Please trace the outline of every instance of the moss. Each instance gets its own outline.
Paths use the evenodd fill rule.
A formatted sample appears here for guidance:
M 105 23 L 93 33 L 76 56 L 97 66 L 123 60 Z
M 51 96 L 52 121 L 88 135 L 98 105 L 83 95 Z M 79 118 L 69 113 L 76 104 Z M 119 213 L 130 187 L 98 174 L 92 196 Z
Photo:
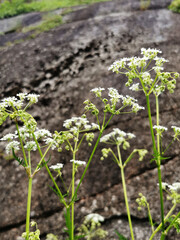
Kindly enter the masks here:
M 175 0 L 170 4 L 169 9 L 172 10 L 174 12 L 180 13 L 180 0 Z
M 43 32 L 49 31 L 49 30 L 58 26 L 63 23 L 62 21 L 62 17 L 59 15 L 55 15 L 49 14 L 51 15 L 48 15 L 43 18 L 43 22 L 41 24 L 34 26 L 26 27 L 22 29 L 22 32 L 26 33 L 27 32 L 32 31 L 31 37 L 33 38 L 39 34 Z

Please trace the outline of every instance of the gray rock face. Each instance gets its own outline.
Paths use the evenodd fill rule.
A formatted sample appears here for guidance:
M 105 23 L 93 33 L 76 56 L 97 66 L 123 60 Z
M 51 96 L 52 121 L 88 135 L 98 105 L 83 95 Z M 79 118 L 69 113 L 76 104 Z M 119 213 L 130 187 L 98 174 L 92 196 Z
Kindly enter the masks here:
M 61 129 L 64 120 L 73 116 L 81 116 L 83 109 L 83 101 L 92 97 L 90 90 L 95 87 L 116 87 L 122 95 L 131 94 L 124 85 L 124 78 L 111 73 L 107 70 L 114 60 L 139 54 L 142 47 L 157 48 L 163 50 L 163 57 L 170 60 L 166 65 L 168 71 L 180 71 L 180 15 L 172 13 L 166 8 L 170 1 L 152 1 L 151 6 L 147 11 L 139 11 L 139 1 L 128 0 L 127 1 L 120 0 L 95 4 L 69 14 L 66 19 L 67 23 L 47 33 L 41 34 L 38 38 L 0 50 L 0 82 L 1 86 L 0 93 L 1 98 L 13 95 L 22 91 L 34 92 L 41 95 L 39 103 L 30 110 L 38 121 L 39 127 L 45 127 L 52 131 Z M 75 212 L 76 223 L 82 222 L 83 217 L 92 211 L 102 214 L 106 219 L 103 226 L 109 233 L 108 239 L 117 239 L 114 230 L 118 230 L 128 238 L 130 237 L 119 169 L 110 158 L 100 162 L 101 152 L 100 148 L 96 153 L 78 195 L 79 199 L 76 203 Z M 135 200 L 140 191 L 146 196 L 152 207 L 152 214 L 154 221 L 160 222 L 159 197 L 156 185 L 158 181 L 155 163 L 150 163 L 151 156 L 151 138 L 149 133 L 147 111 L 136 114 L 124 115 L 113 120 L 110 127 L 118 127 L 125 131 L 132 132 L 137 136 L 131 148 L 147 148 L 150 152 L 143 162 L 138 162 L 136 158 L 126 167 L 126 178 L 135 235 L 136 240 L 147 240 L 151 230 L 149 227 L 148 218 L 146 211 L 138 212 Z M 17 240 L 25 228 L 25 224 L 27 189 L 27 178 L 25 172 L 13 160 L 7 161 L 1 155 L 0 160 L 0 240 Z M 59 202 L 57 197 L 48 186 L 52 184 L 44 168 L 33 180 L 32 208 L 31 217 L 37 222 L 42 234 L 41 239 L 45 239 L 46 234 L 51 232 L 60 235 L 64 226 L 63 207 Z M 161 115 L 161 125 L 166 126 L 170 129 L 172 125 L 180 126 L 180 83 L 177 81 L 177 88 L 174 94 L 163 94 L 160 99 Z M 164 161 L 162 167 L 162 173 L 163 181 L 170 183 L 179 181 L 180 170 L 179 161 L 179 146 L 177 142 L 168 152 L 169 159 Z M 70 174 L 70 166 L 69 161 L 70 157 L 66 154 L 52 154 L 52 163 L 61 162 L 66 164 L 65 176 L 68 180 Z M 1 128 L 1 136 L 8 132 L 13 128 L 6 122 Z M 86 148 L 80 152 L 80 158 L 87 160 L 90 152 Z M 145 104 L 145 99 L 142 93 L 134 95 L 139 101 L 140 106 Z M 166 239 L 171 240 L 178 240 L 178 235 L 172 231 Z M 165 212 L 170 208 L 170 201 L 165 201 Z M 171 132 L 166 136 L 169 141 Z

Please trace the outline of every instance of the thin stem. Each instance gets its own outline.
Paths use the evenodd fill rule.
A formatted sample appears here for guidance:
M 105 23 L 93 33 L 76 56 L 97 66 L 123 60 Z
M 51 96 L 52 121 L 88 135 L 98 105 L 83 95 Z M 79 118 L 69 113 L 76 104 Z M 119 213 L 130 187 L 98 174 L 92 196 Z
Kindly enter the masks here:
M 165 234 L 167 234 L 169 230 L 173 227 L 173 225 L 175 222 L 180 216 L 180 211 L 175 217 L 168 227 L 165 232 Z
M 174 204 L 166 216 L 165 215 L 164 221 L 167 222 L 165 221 L 169 218 L 176 207 L 176 204 Z M 151 236 L 149 240 L 152 240 L 156 234 L 156 233 L 160 231 L 162 227 L 162 221 L 157 228 L 155 230 Z
M 118 144 L 117 148 L 119 161 L 119 165 L 121 170 L 121 175 L 123 187 L 125 201 L 126 207 L 128 218 L 130 230 L 132 240 L 134 240 L 134 237 L 132 224 L 130 212 L 129 207 L 127 193 L 125 179 L 124 172 L 124 168 L 122 164 L 121 154 L 120 153 L 120 148 Z
M 148 115 L 150 127 L 151 134 L 153 146 L 154 155 L 156 152 L 156 146 L 154 134 L 152 120 L 151 113 L 150 104 L 149 97 L 150 96 L 146 95 L 146 101 L 147 105 Z
M 152 218 L 150 210 L 149 203 L 147 203 L 148 214 L 151 227 L 152 228 L 152 232 L 154 232 L 154 227 Z
M 102 131 L 101 130 L 97 140 L 92 152 L 88 161 L 88 163 L 87 163 L 84 171 L 78 184 L 78 185 L 75 190 L 74 195 L 72 198 L 72 201 L 74 201 L 74 199 L 77 194 L 79 188 L 84 178 L 88 168 L 91 162 L 95 152 L 99 143 L 100 139 L 102 135 Z
M 29 179 L 28 186 L 28 191 L 27 206 L 26 221 L 26 240 L 30 239 L 29 238 L 29 233 L 30 217 L 31 201 L 32 185 L 32 177 L 29 177 L 31 178 L 27 178 Z
M 74 240 L 74 201 L 72 201 L 71 208 L 71 240 Z M 75 188 L 74 184 L 75 186 L 75 164 L 73 161 L 72 174 L 72 185 L 71 190 L 72 188 L 72 194 L 71 196 L 73 197 L 71 197 L 73 200 Z M 75 150 L 73 153 L 73 160 L 75 160 L 75 156 L 76 146 L 75 147 L 74 151 Z M 75 145 L 77 145 L 77 141 L 76 143 Z
M 27 168 L 28 164 L 26 154 L 24 148 L 24 147 L 20 133 L 19 128 L 17 121 L 17 119 L 15 122 L 17 131 L 18 133 L 18 135 L 21 147 L 23 154 L 24 160 Z
M 57 184 L 50 171 L 47 165 L 47 164 L 44 159 L 44 155 L 43 155 L 38 142 L 34 134 L 35 133 L 32 133 L 35 143 L 36 141 L 37 148 L 41 157 L 42 160 L 45 164 L 46 169 L 51 179 L 52 180 L 55 187 L 57 191 L 60 198 L 60 199 L 67 209 L 68 205 L 66 203 L 66 201 L 65 201 L 63 196 Z
M 160 134 L 157 134 L 157 149 L 158 153 L 156 163 L 157 163 L 158 173 L 159 189 L 160 196 L 161 212 L 162 231 L 163 233 L 165 229 L 164 220 L 164 214 L 163 193 L 162 185 L 161 168 L 161 160 L 160 143 Z M 159 107 L 158 96 L 156 96 L 156 123 L 158 127 L 159 125 Z
M 162 153 L 163 156 L 164 154 L 169 148 L 175 140 L 175 138 L 173 138 L 171 142 L 170 142 L 166 148 Z

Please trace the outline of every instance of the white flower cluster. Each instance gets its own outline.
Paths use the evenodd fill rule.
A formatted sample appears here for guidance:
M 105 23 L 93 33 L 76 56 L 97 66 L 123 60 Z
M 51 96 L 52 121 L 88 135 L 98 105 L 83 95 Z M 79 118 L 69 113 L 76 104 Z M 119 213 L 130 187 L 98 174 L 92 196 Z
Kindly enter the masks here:
M 38 101 L 38 97 L 41 95 L 34 94 L 20 93 L 16 95 L 16 98 L 15 96 L 11 97 L 5 98 L 0 102 L 0 106 L 1 110 L 3 108 L 13 107 L 17 109 L 21 109 L 23 105 L 23 102 L 25 99 L 29 101 L 29 103 L 34 104 L 32 103 L 37 103 Z
M 141 54 L 145 56 L 146 58 L 151 59 L 156 58 L 156 57 L 158 53 L 162 53 L 162 51 L 160 50 L 148 48 L 149 49 L 141 48 Z
M 123 148 L 126 149 L 130 146 L 128 142 L 126 141 L 131 139 L 136 137 L 135 136 L 135 135 L 131 133 L 126 133 L 123 131 L 117 128 L 114 128 L 112 132 L 108 134 L 104 135 L 106 136 L 101 137 L 100 142 L 108 143 L 112 144 L 119 145 L 123 144 Z
M 65 120 L 63 126 L 73 132 L 76 132 L 80 130 L 94 130 L 99 129 L 99 125 L 94 123 L 90 124 L 88 120 L 86 119 L 88 118 L 82 117 L 73 117 L 70 119 Z
M 133 91 L 139 91 L 140 89 L 139 83 L 135 83 L 137 84 L 132 84 L 129 89 Z
M 178 73 L 162 72 L 164 70 L 163 65 L 165 63 L 169 61 L 164 58 L 156 56 L 161 52 L 160 50 L 148 48 L 149 49 L 142 48 L 141 51 L 142 57 L 123 58 L 119 60 L 114 62 L 108 69 L 116 73 L 120 73 L 125 74 L 128 78 L 128 80 L 125 85 L 131 89 L 131 90 L 136 91 L 142 90 L 147 94 L 153 93 L 158 95 L 162 93 L 165 89 L 166 88 L 168 89 L 170 93 L 173 93 L 174 89 L 176 86 L 176 80 L 179 76 L 179 74 Z M 141 87 L 139 87 L 138 83 L 133 83 L 133 79 L 140 80 L 141 84 Z M 156 75 L 155 79 L 152 78 L 150 73 L 153 69 Z M 150 66 L 152 59 L 155 65 L 151 69 Z M 121 69 L 125 69 L 124 73 Z
M 52 137 L 52 135 L 49 130 L 43 129 L 37 129 L 34 133 L 37 140 L 45 137 Z
M 16 151 L 20 150 L 20 143 L 17 141 L 13 141 L 9 142 L 6 146 L 6 153 L 9 154 L 12 150 L 13 148 L 15 152 Z
M 180 127 L 172 126 L 171 127 L 174 131 L 175 135 L 174 133 L 174 137 L 175 139 L 178 138 L 179 134 L 180 136 Z
M 18 131 L 16 130 L 14 134 L 10 133 L 7 134 L 0 139 L 2 141 L 6 141 L 10 142 L 6 145 L 6 151 L 8 155 L 12 150 L 13 149 L 17 151 L 18 150 L 20 150 L 20 143 L 15 139 L 19 139 L 19 136 L 20 135 L 21 138 L 23 142 L 24 148 L 28 151 L 36 151 L 37 149 L 37 145 L 33 138 L 33 136 L 32 134 L 26 126 L 22 126 L 24 127 L 19 128 L 19 133 L 18 135 Z M 53 138 L 50 138 L 52 135 L 48 130 L 44 129 L 37 129 L 34 133 L 35 136 L 37 140 L 43 140 L 47 145 L 52 144 L 51 148 L 54 149 L 55 147 L 55 140 L 54 142 Z
M 119 73 L 119 69 L 125 68 L 126 66 L 127 61 L 129 61 L 129 58 L 122 58 L 122 59 L 115 61 L 108 69 L 108 70 L 112 70 L 114 72 Z
M 75 165 L 79 166 L 86 165 L 86 162 L 85 161 L 77 160 L 73 160 L 73 159 L 69 161 L 75 163 Z
M 36 151 L 37 150 L 37 146 L 35 141 L 28 141 L 24 146 L 25 149 L 27 149 L 27 151 Z
M 55 165 L 51 165 L 49 168 L 53 169 L 55 171 L 61 170 L 62 169 L 64 165 L 62 163 L 58 163 Z
M 165 182 L 162 182 L 162 187 L 164 190 L 168 189 L 172 192 L 178 192 L 180 189 L 180 182 L 176 182 L 171 185 Z
M 96 223 L 103 222 L 104 221 L 104 217 L 96 213 L 90 213 L 92 214 L 88 214 L 85 218 L 86 222 L 91 222 L 92 221 Z
M 163 126 L 157 125 L 159 126 L 155 125 L 154 124 L 153 129 L 155 129 L 156 130 L 158 135 L 161 135 L 163 132 L 168 130 L 168 128 Z
M 100 87 L 92 89 L 91 88 L 91 92 L 93 92 L 97 97 L 101 97 L 102 93 L 102 91 L 106 90 L 105 89 Z
M 108 92 L 109 90 L 108 95 L 110 98 L 111 103 L 114 105 L 120 101 L 120 99 L 123 99 L 123 96 L 119 94 L 117 89 L 113 88 L 108 88 Z

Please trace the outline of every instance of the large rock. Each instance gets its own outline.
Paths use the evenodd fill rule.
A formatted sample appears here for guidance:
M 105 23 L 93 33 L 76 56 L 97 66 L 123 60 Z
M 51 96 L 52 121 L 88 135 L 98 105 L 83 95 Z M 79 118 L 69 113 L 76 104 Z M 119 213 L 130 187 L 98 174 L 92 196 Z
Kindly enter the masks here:
M 1 50 L 0 55 L 0 80 L 1 88 L 0 92 L 1 98 L 13 95 L 22 91 L 35 92 L 41 95 L 39 103 L 31 109 L 40 126 L 45 127 L 52 131 L 61 129 L 64 120 L 73 116 L 80 116 L 82 112 L 84 99 L 93 98 L 89 91 L 95 87 L 115 87 L 124 95 L 131 94 L 125 86 L 123 77 L 108 72 L 108 66 L 115 60 L 120 58 L 139 54 L 142 47 L 147 47 L 162 49 L 164 57 L 170 60 L 166 65 L 168 71 L 180 71 L 180 24 L 180 15 L 173 13 L 166 8 L 171 1 L 152 1 L 151 6 L 147 11 L 139 11 L 139 1 L 120 1 L 98 3 L 70 14 L 67 19 L 68 23 L 35 38 Z M 108 239 L 117 239 L 113 230 L 117 230 L 129 238 L 130 237 L 119 169 L 110 158 L 100 162 L 101 152 L 99 148 L 89 169 L 78 195 L 79 199 L 76 203 L 75 212 L 76 223 L 82 222 L 83 217 L 92 211 L 102 214 L 106 220 L 102 227 L 110 231 Z M 17 240 L 25 228 L 25 223 L 27 188 L 27 177 L 22 168 L 17 165 L 15 161 L 8 161 L 1 157 L 0 166 L 1 177 L 0 182 L 0 240 Z M 126 168 L 127 186 L 136 240 L 146 240 L 150 234 L 149 222 L 146 211 L 138 212 L 135 200 L 138 196 L 138 192 L 142 192 L 147 197 L 152 207 L 152 214 L 154 221 L 160 222 L 159 198 L 157 186 L 158 178 L 155 164 L 150 163 L 150 153 L 142 163 L 134 159 Z M 35 178 L 33 182 L 32 207 L 31 217 L 37 222 L 42 234 L 42 239 L 45 239 L 45 235 L 50 232 L 60 234 L 64 226 L 63 207 L 59 202 L 57 197 L 48 186 L 52 184 L 44 168 Z M 148 125 L 147 111 L 143 111 L 136 115 L 131 114 L 116 118 L 111 123 L 111 127 L 118 127 L 126 131 L 135 133 L 137 138 L 132 144 L 132 148 L 146 148 L 151 152 L 151 140 Z M 169 127 L 173 125 L 180 126 L 180 109 L 180 85 L 177 81 L 177 88 L 174 95 L 163 94 L 160 100 L 161 112 L 161 124 Z M 170 183 L 178 181 L 180 172 L 179 163 L 179 145 L 175 144 L 173 149 L 168 152 L 169 159 L 163 162 L 162 171 L 163 181 Z M 52 163 L 59 162 L 65 163 L 65 175 L 68 180 L 70 173 L 70 155 L 64 154 L 52 154 Z M 14 128 L 6 122 L 1 128 L 1 136 Z M 90 152 L 85 148 L 81 151 L 80 158 L 87 160 Z M 143 94 L 136 94 L 140 104 L 144 106 L 145 100 Z M 176 233 L 172 233 L 168 236 L 168 240 L 178 240 Z M 170 206 L 170 202 L 165 201 L 165 212 Z M 167 137 L 169 140 L 171 132 Z

